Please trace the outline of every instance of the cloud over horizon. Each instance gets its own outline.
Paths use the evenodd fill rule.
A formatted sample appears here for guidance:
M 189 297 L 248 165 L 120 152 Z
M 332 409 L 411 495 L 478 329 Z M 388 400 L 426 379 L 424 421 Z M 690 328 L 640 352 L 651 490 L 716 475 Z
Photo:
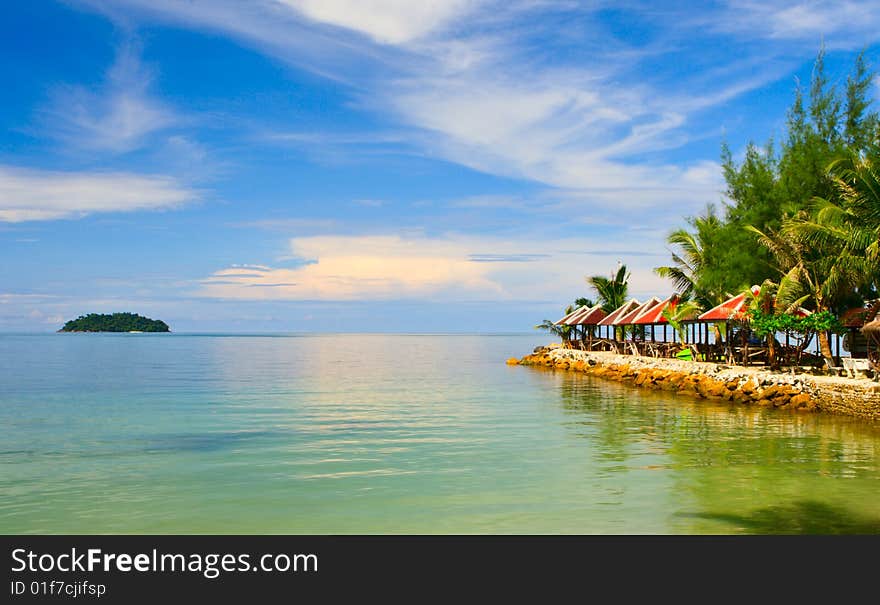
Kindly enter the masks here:
M 451 234 L 437 237 L 409 235 L 318 236 L 295 238 L 290 241 L 291 254 L 302 264 L 292 268 L 280 268 L 261 265 L 235 265 L 215 272 L 203 281 L 195 295 L 209 298 L 253 300 L 369 301 L 421 298 L 436 301 L 531 301 L 573 297 L 572 292 L 583 293 L 587 291 L 584 279 L 586 273 L 606 273 L 614 264 L 608 257 L 617 251 L 624 258 L 627 250 L 618 248 L 611 240 L 606 250 L 590 251 L 582 240 L 530 241 Z M 637 258 L 631 265 L 634 292 L 652 291 L 663 283 L 651 272 L 653 258 Z

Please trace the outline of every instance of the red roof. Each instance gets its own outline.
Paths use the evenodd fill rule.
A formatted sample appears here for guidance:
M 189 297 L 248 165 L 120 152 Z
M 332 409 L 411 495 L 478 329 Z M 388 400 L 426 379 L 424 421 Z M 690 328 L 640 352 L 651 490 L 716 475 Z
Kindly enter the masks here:
M 585 310 L 590 309 L 586 306 L 581 306 L 554 323 L 554 325 L 568 325 L 567 323 L 569 320 Z
M 607 326 L 616 325 L 616 320 L 620 317 L 628 313 L 640 305 L 639 301 L 635 299 L 631 299 L 613 311 L 601 320 L 599 321 L 597 325 Z
M 657 305 L 661 303 L 660 299 L 653 297 L 652 298 L 621 317 L 614 321 L 615 325 L 633 325 L 639 317 Z
M 605 318 L 606 314 L 599 304 L 597 304 L 586 312 L 577 317 L 572 319 L 570 325 L 597 325 L 599 321 Z
M 591 307 L 586 306 L 582 306 L 573 313 L 568 316 L 565 320 L 565 324 L 570 326 L 575 325 L 578 320 L 586 314 L 591 311 Z
M 749 298 L 745 292 L 735 296 L 715 307 L 697 317 L 697 321 L 715 321 L 740 320 L 747 319 L 746 309 Z M 800 307 L 792 314 L 801 317 L 805 317 L 813 313 L 805 308 Z M 755 285 L 751 289 L 753 295 L 757 296 L 760 291 L 760 287 Z
M 733 319 L 737 320 L 741 320 L 746 318 L 745 310 L 747 299 L 746 293 L 742 293 L 735 296 L 707 311 L 697 317 L 697 321 L 725 321 Z M 751 291 L 756 297 L 760 290 L 759 286 L 752 286 Z
M 666 318 L 662 313 L 667 307 L 671 310 L 675 309 L 679 300 L 677 295 L 673 295 L 665 300 L 654 306 L 641 315 L 631 323 L 639 325 L 645 325 L 663 323 L 668 323 Z

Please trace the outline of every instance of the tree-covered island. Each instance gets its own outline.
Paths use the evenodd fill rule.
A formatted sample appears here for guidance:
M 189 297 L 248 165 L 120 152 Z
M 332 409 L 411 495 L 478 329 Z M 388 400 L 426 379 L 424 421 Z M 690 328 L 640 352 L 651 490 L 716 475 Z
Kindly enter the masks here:
M 97 314 L 92 313 L 67 322 L 58 332 L 170 332 L 170 328 L 164 321 L 152 319 L 131 313 Z

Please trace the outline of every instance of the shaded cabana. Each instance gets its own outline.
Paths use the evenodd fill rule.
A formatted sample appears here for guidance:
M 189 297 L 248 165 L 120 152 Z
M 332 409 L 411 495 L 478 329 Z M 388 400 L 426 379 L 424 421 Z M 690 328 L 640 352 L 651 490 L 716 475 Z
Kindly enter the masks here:
M 725 354 L 731 362 L 734 356 L 730 334 L 730 321 L 748 321 L 748 306 L 753 297 L 757 297 L 760 292 L 760 286 L 754 285 L 751 288 L 751 297 L 748 292 L 743 292 L 728 299 L 709 310 L 699 315 L 689 322 L 696 331 L 700 332 L 700 325 L 704 326 L 705 338 L 708 345 L 708 325 L 715 323 L 725 323 L 725 332 L 728 336 L 725 345 Z M 744 360 L 748 359 L 748 341 L 743 341 Z M 753 354 L 761 354 L 762 350 L 759 346 Z M 693 338 L 688 340 L 697 340 Z
M 561 326 L 573 326 L 571 322 L 582 315 L 587 312 L 592 308 L 586 305 L 582 305 L 555 322 L 554 325 Z M 572 339 L 570 337 L 565 337 L 564 341 L 569 344 Z M 576 328 L 575 330 L 575 338 L 577 337 Z
M 675 294 L 660 302 L 638 316 L 633 322 L 635 325 L 650 326 L 651 336 L 651 342 L 656 344 L 656 337 L 655 328 L 659 325 L 663 325 L 663 336 L 662 343 L 667 344 L 667 328 L 669 323 L 663 312 L 667 311 L 674 312 L 680 299 L 679 296 Z M 655 355 L 665 354 L 669 351 L 659 348 L 655 348 L 651 352 Z M 675 332 L 673 329 L 673 343 L 675 340 Z
M 844 350 L 850 353 L 851 357 L 856 358 L 866 358 L 868 355 L 868 339 L 866 334 L 861 330 L 877 316 L 879 305 L 876 303 L 866 307 L 851 308 L 842 313 L 839 319 L 841 325 L 846 328 L 847 332 L 843 339 L 842 345 Z
M 573 326 L 576 331 L 579 326 L 582 331 L 581 336 L 581 340 L 586 346 L 587 350 L 592 350 L 593 342 L 593 330 L 607 315 L 599 303 L 570 318 L 567 325 Z
M 619 317 L 614 321 L 615 325 L 634 325 L 637 319 L 662 301 L 656 297 L 652 297 L 652 298 L 638 306 L 626 314 Z
M 727 336 L 727 341 L 725 345 L 725 353 L 729 360 L 734 360 L 734 344 L 730 334 L 730 321 L 746 322 L 750 319 L 749 312 L 749 302 L 760 294 L 760 287 L 754 284 L 751 288 L 751 298 L 747 292 L 736 295 L 697 317 L 695 322 L 699 322 L 707 327 L 711 323 L 725 323 Z M 756 344 L 749 353 L 749 341 L 747 337 L 748 331 L 742 331 L 742 359 L 746 364 L 753 357 L 762 355 L 767 351 L 764 346 Z M 806 317 L 813 313 L 808 310 L 800 307 L 791 314 L 798 317 Z M 786 332 L 785 347 L 789 349 L 789 334 Z M 708 347 L 708 332 L 706 332 L 706 339 Z
M 727 300 L 698 316 L 696 321 L 708 322 L 712 322 L 736 320 L 743 320 L 747 319 L 747 312 L 748 300 L 747 293 L 743 292 Z M 757 297 L 760 291 L 760 286 L 752 286 L 751 291 L 753 296 Z
M 606 317 L 599 321 L 597 325 L 606 327 L 606 338 L 608 335 L 607 331 L 610 331 L 610 337 L 613 341 L 617 341 L 616 328 L 616 320 L 626 315 L 641 304 L 637 299 L 630 299 L 619 307 L 607 315 Z
M 635 325 L 636 320 L 654 307 L 662 302 L 658 297 L 652 297 L 651 299 L 637 306 L 628 312 L 619 316 L 614 321 L 614 325 L 622 327 Z M 632 353 L 636 355 L 641 354 L 635 341 L 635 337 L 627 343 Z

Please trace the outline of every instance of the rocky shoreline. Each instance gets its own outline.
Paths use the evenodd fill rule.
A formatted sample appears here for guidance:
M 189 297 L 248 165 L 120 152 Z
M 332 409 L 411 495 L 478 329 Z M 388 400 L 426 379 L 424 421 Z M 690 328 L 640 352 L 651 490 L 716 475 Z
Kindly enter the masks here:
M 636 386 L 673 392 L 692 397 L 720 399 L 739 404 L 751 404 L 807 412 L 816 411 L 850 415 L 873 420 L 880 420 L 880 384 L 866 378 L 851 378 L 782 371 L 776 372 L 766 369 L 673 359 L 642 357 L 604 352 L 588 352 L 563 348 L 558 345 L 536 348 L 533 354 L 506 360 L 509 365 L 537 366 L 557 370 L 573 371 L 626 383 Z

